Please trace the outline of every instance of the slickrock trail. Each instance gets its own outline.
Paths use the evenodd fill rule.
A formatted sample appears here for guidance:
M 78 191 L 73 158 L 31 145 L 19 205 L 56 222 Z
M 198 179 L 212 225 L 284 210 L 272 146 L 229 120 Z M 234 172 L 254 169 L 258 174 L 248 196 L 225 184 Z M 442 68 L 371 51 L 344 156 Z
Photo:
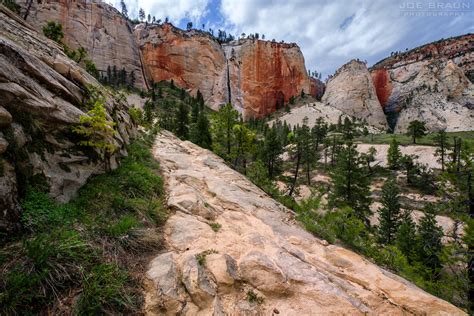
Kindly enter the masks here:
M 157 138 L 153 151 L 155 156 L 160 162 L 166 185 L 168 206 L 175 211 L 166 222 L 164 236 L 166 250 L 151 261 L 147 273 L 145 310 L 147 314 L 233 315 L 242 314 L 318 315 L 337 314 L 391 314 L 464 315 L 462 311 L 452 305 L 425 292 L 408 282 L 382 269 L 350 251 L 327 243 L 312 236 L 294 222 L 292 212 L 275 201 L 241 175 L 226 166 L 224 162 L 212 153 L 188 142 L 183 142 L 167 132 L 163 132 Z M 261 303 L 247 301 L 248 290 L 265 299 Z M 209 223 L 218 223 L 222 226 L 215 233 Z

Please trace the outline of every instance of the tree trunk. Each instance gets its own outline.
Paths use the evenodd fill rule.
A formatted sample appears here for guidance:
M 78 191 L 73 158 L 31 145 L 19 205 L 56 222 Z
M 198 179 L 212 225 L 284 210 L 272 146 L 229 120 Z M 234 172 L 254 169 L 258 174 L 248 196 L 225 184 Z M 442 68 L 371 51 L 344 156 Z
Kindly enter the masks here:
M 290 190 L 289 192 L 289 196 L 291 197 L 294 191 L 296 184 L 296 180 L 297 182 L 299 168 L 300 164 L 301 154 L 298 153 L 297 155 L 297 159 L 295 172 L 292 185 Z

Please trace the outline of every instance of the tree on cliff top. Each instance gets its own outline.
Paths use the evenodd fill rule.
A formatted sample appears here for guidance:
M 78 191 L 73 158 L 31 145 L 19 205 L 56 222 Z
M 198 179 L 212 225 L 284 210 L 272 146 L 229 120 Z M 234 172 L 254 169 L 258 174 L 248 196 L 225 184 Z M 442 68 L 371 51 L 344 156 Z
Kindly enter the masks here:
M 121 10 L 122 15 L 126 18 L 128 19 L 128 10 L 124 1 L 125 0 L 121 0 L 120 4 Z
M 139 12 L 139 17 L 142 22 L 143 22 L 143 21 L 145 18 L 145 13 L 142 7 L 141 9 L 140 7 Z

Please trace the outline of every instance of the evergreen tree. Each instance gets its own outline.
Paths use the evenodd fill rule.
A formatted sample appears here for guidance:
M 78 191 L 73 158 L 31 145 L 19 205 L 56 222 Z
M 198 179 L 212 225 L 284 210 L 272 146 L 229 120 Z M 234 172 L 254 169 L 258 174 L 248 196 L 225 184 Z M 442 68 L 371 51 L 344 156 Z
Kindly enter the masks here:
M 60 44 L 64 36 L 64 34 L 62 30 L 62 26 L 60 23 L 52 21 L 48 21 L 46 25 L 42 27 L 43 34 L 50 39 Z
M 393 170 L 396 170 L 400 168 L 402 154 L 399 148 L 399 145 L 398 141 L 397 141 L 394 136 L 391 141 L 388 151 L 387 159 L 388 161 L 388 167 Z
M 367 153 L 363 153 L 361 154 L 361 158 L 365 163 L 367 167 L 367 171 L 368 171 L 370 175 L 373 172 L 371 164 L 372 163 L 376 161 L 375 157 L 377 153 L 377 150 L 375 149 L 376 148 L 372 146 L 368 149 Z
M 323 142 L 328 132 L 328 126 L 326 122 L 320 117 L 316 121 L 311 131 L 311 135 L 313 140 L 313 144 L 316 154 L 318 154 L 319 148 L 319 147 Z M 319 155 L 317 155 L 317 159 L 319 159 Z
M 298 125 L 294 128 L 294 132 L 290 132 L 288 135 L 288 139 L 290 143 L 290 146 L 288 152 L 291 160 L 294 161 L 294 170 L 292 179 L 290 184 L 290 188 L 288 196 L 292 196 L 295 190 L 300 168 L 302 161 L 304 144 L 305 142 L 302 136 L 301 129 Z
M 409 123 L 408 130 L 407 134 L 412 137 L 413 143 L 414 144 L 416 144 L 416 139 L 422 137 L 426 135 L 426 130 L 425 123 L 418 120 L 414 120 Z
M 442 170 L 443 173 L 445 170 L 446 159 L 448 147 L 447 139 L 447 135 L 445 130 L 441 130 L 435 135 L 434 139 L 437 146 L 436 152 L 436 156 L 438 156 L 439 157 L 438 162 L 440 162 Z
M 407 211 L 402 212 L 400 219 L 400 225 L 396 234 L 396 245 L 399 250 L 406 256 L 410 263 L 415 257 L 417 247 L 416 230 L 416 226 L 411 216 L 411 212 L 407 210 Z
M 428 207 L 424 212 L 424 215 L 421 219 L 419 225 L 417 238 L 418 246 L 417 251 L 418 259 L 422 264 L 430 269 L 431 275 L 436 277 L 441 267 L 441 252 L 443 247 L 442 244 L 443 230 L 437 224 L 432 207 Z
M 175 121 L 176 131 L 176 135 L 183 140 L 188 139 L 189 135 L 189 113 L 188 106 L 183 102 L 179 102 L 178 111 L 177 109 Z
M 142 7 L 141 9 L 140 7 L 139 12 L 139 19 L 143 22 L 145 18 L 145 12 Z
M 369 186 L 369 179 L 366 174 L 365 169 L 361 165 L 360 156 L 354 144 L 349 143 L 339 151 L 336 167 L 332 170 L 330 174 L 333 186 L 329 196 L 329 205 L 332 207 L 341 207 L 348 206 L 352 208 L 359 219 L 369 225 L 368 217 L 372 214 L 369 207 L 371 202 Z
M 399 200 L 399 196 L 400 192 L 399 188 L 394 179 L 388 179 L 384 184 L 382 188 L 382 207 L 379 211 L 379 222 L 378 233 L 379 241 L 384 244 L 391 244 L 394 242 L 401 220 L 401 212 Z
M 280 169 L 281 160 L 279 155 L 283 152 L 283 147 L 278 135 L 276 125 L 275 127 L 275 123 L 271 128 L 270 127 L 265 135 L 261 153 L 262 160 L 266 165 L 269 177 L 271 181 Z
M 231 156 L 233 160 L 233 168 L 236 169 L 241 162 L 243 170 L 244 175 L 246 172 L 247 164 L 251 157 L 255 151 L 255 133 L 251 132 L 242 122 L 239 124 L 235 124 L 233 127 L 233 131 L 235 139 L 235 145 L 232 149 Z
M 311 136 L 311 131 L 308 125 L 307 126 L 308 120 L 307 116 L 303 120 L 303 125 L 299 129 L 298 133 L 298 137 L 300 138 L 302 154 L 302 162 L 305 167 L 307 182 L 309 186 L 311 183 L 311 172 L 313 167 L 316 162 L 316 156 L 317 158 L 316 152 L 313 146 L 313 142 Z
M 128 10 L 124 1 L 125 0 L 121 0 L 120 2 L 121 12 L 124 17 L 128 19 Z
M 415 179 L 415 175 L 417 170 L 417 165 L 415 161 L 415 160 L 419 157 L 415 155 L 403 155 L 401 159 L 400 160 L 400 166 L 404 168 L 406 172 L 406 176 L 407 184 L 413 184 Z
M 210 129 L 210 124 L 208 119 L 204 112 L 200 112 L 198 116 L 196 124 L 194 126 L 191 134 L 191 138 L 194 143 L 206 149 L 212 149 L 212 139 Z
M 213 131 L 215 142 L 213 142 L 214 150 L 221 156 L 228 161 L 230 158 L 231 151 L 233 140 L 234 142 L 233 126 L 238 123 L 239 113 L 234 109 L 230 103 L 229 103 L 219 109 L 215 116 L 213 127 Z

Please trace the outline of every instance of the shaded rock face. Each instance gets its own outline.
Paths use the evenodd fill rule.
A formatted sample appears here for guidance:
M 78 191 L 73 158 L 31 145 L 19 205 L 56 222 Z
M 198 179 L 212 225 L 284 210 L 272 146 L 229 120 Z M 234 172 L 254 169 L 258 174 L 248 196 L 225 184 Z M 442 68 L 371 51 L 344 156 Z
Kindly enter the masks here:
M 119 149 L 106 162 L 96 159 L 97 154 L 91 150 L 77 145 L 78 138 L 70 129 L 79 123 L 80 116 L 85 114 L 84 102 L 88 97 L 85 86 L 91 85 L 100 86 L 96 80 L 74 62 L 67 58 L 57 44 L 47 39 L 28 26 L 25 22 L 0 5 L 0 101 L 0 177 L 0 230 L 8 230 L 14 228 L 12 223 L 17 222 L 21 210 L 18 204 L 18 197 L 24 194 L 28 183 L 46 188 L 51 196 L 62 202 L 68 201 L 91 175 L 104 172 L 107 165 L 113 169 L 117 164 L 116 159 L 126 154 L 124 146 L 135 133 L 135 128 L 129 117 L 127 105 L 116 100 L 113 96 L 105 94 L 105 104 L 109 119 L 115 122 L 116 134 L 107 140 Z
M 391 127 L 398 133 L 406 132 L 409 122 L 413 120 L 420 120 L 426 122 L 428 131 L 437 131 L 443 129 L 447 131 L 462 131 L 474 129 L 474 87 L 472 83 L 474 71 L 474 58 L 472 52 L 474 48 L 474 35 L 469 34 L 464 36 L 425 45 L 402 54 L 385 59 L 372 67 L 371 74 L 378 98 L 382 106 L 391 119 Z
M 262 117 L 273 112 L 278 108 L 282 108 L 284 104 L 288 102 L 291 97 L 300 95 L 301 90 L 310 95 L 311 89 L 310 81 L 307 74 L 302 53 L 297 45 L 257 40 L 243 39 L 224 45 L 224 49 L 228 64 L 230 98 L 233 105 L 243 114 L 244 118 L 253 117 Z
M 458 315 L 465 314 L 452 305 L 421 290 L 412 284 L 376 266 L 353 252 L 318 239 L 301 228 L 294 220 L 293 213 L 272 199 L 243 176 L 231 169 L 219 158 L 212 153 L 189 142 L 183 142 L 166 131 L 157 137 L 153 151 L 155 157 L 160 161 L 167 193 L 167 205 L 176 211 L 166 222 L 164 236 L 166 251 L 150 261 L 145 284 L 145 313 L 149 315 L 173 315 L 177 314 L 196 315 L 269 315 L 276 312 L 282 315 L 348 314 L 352 315 L 375 314 L 397 315 L 402 314 Z M 249 291 L 264 299 L 262 303 L 249 302 L 247 296 Z M 209 223 L 218 223 L 222 226 L 215 233 Z
M 173 80 L 177 86 L 188 89 L 193 94 L 200 90 L 207 104 L 216 111 L 219 106 L 228 102 L 227 73 L 226 60 L 221 46 L 206 33 L 195 31 L 182 31 L 169 24 L 165 24 L 161 26 L 146 26 L 142 24 L 135 28 L 136 39 L 142 52 L 144 67 L 149 78 L 155 82 L 159 82 L 163 80 Z
M 328 105 L 336 108 L 351 116 L 365 120 L 368 124 L 385 130 L 388 126 L 386 118 L 377 96 L 375 88 L 372 82 L 372 79 L 365 63 L 353 60 L 339 68 L 333 77 L 328 81 L 322 102 Z
M 130 80 L 132 71 L 135 78 L 135 86 L 139 88 L 145 88 L 146 86 L 142 70 L 140 53 L 136 44 L 131 27 L 118 11 L 110 5 L 101 2 L 80 0 L 76 1 L 68 0 L 48 0 L 42 1 L 16 0 L 22 6 L 22 16 L 26 16 L 26 21 L 30 24 L 39 32 L 48 21 L 55 21 L 62 24 L 64 35 L 64 42 L 73 49 L 83 46 L 102 75 L 107 75 L 107 68 L 116 66 L 117 71 L 124 68 L 127 74 L 127 79 Z
M 310 78 L 310 92 L 311 96 L 312 96 L 318 100 L 322 100 L 321 99 L 324 94 L 326 86 L 325 85 L 321 80 L 311 77 Z

